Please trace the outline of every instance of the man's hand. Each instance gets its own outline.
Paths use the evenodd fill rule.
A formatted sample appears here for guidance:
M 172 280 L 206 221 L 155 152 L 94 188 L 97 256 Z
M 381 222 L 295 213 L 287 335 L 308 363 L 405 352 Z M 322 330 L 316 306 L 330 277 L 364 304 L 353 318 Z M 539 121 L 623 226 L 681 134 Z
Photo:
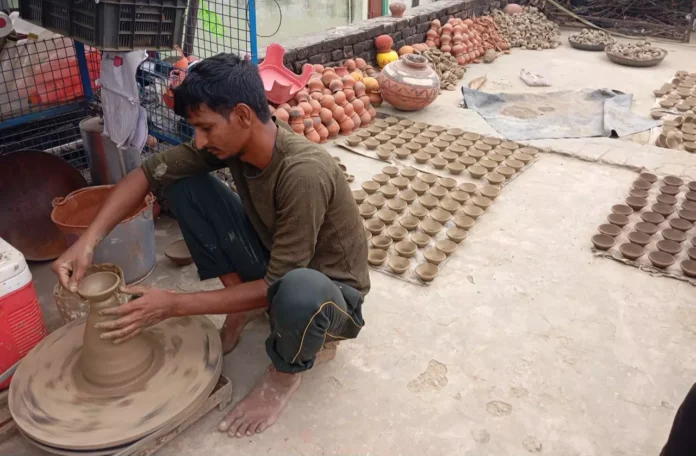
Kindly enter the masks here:
M 111 340 L 118 344 L 126 341 L 136 336 L 144 329 L 160 322 L 172 316 L 173 306 L 173 296 L 174 292 L 162 289 L 137 286 L 124 288 L 122 292 L 141 296 L 119 306 L 106 309 L 99 313 L 103 316 L 114 316 L 119 318 L 115 320 L 99 323 L 94 326 L 98 329 L 105 329 L 110 331 L 102 333 L 101 338 Z
M 88 241 L 81 238 L 65 251 L 52 265 L 52 270 L 58 277 L 60 284 L 65 288 L 75 293 L 88 267 L 92 264 L 94 249 L 93 244 Z

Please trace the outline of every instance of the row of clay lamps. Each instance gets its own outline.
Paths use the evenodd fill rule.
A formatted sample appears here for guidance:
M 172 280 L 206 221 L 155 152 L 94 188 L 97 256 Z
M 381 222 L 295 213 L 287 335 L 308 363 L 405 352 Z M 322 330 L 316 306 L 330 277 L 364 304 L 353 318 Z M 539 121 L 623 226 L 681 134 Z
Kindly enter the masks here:
M 682 252 L 682 243 L 687 240 L 687 233 L 691 230 L 696 219 L 696 181 L 688 182 L 686 191 L 681 187 L 685 184 L 681 178 L 674 176 L 663 177 L 660 187 L 655 187 L 659 177 L 651 173 L 642 173 L 634 183 L 624 204 L 614 205 L 607 219 L 609 223 L 598 226 L 599 233 L 592 238 L 593 245 L 599 250 L 608 250 L 616 244 L 616 238 L 630 222 L 628 217 L 635 213 L 640 213 L 641 221 L 634 225 L 634 230 L 627 235 L 629 242 L 620 245 L 619 250 L 624 258 L 635 261 L 644 255 L 646 246 L 655 240 L 656 251 L 649 253 L 648 258 L 655 268 L 665 269 L 676 263 L 676 256 Z M 683 273 L 689 277 L 696 277 L 696 237 L 692 237 L 690 243 L 694 246 L 687 249 L 686 253 L 689 259 L 681 261 L 680 266 Z M 644 210 L 649 204 L 649 195 L 652 190 L 657 190 L 656 202 L 650 206 L 650 210 Z M 653 238 L 659 232 L 662 239 Z M 679 196 L 683 194 L 684 198 L 680 203 Z
M 367 94 L 365 84 L 349 75 L 340 78 L 333 72 L 333 78 L 325 78 L 321 75 L 315 73 L 309 81 L 307 89 L 300 90 L 295 96 L 291 103 L 284 103 L 273 109 L 274 114 L 280 119 L 289 123 L 295 132 L 304 135 L 312 142 L 321 143 L 342 133 L 347 135 L 363 126 L 367 126 L 376 116 L 376 111 L 373 107 Z M 323 79 L 328 80 L 328 87 L 324 87 Z

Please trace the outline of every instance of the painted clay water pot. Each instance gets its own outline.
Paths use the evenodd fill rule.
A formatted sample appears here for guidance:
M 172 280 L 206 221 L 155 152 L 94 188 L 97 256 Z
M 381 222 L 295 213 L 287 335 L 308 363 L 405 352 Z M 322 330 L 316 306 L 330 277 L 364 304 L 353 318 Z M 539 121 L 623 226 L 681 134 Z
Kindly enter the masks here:
M 380 92 L 383 98 L 397 109 L 405 111 L 414 111 L 422 109 L 431 104 L 438 97 L 440 86 L 440 80 L 434 70 L 429 67 L 427 59 L 421 55 L 413 54 L 404 55 L 400 60 L 388 64 L 379 75 Z

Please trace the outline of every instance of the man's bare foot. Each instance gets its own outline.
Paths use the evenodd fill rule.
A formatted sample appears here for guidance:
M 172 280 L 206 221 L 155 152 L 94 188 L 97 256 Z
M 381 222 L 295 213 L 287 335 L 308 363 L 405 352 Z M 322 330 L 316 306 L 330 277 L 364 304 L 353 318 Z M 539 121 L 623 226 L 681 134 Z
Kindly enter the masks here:
M 220 432 L 227 432 L 231 436 L 241 437 L 263 432 L 274 423 L 292 395 L 299 386 L 301 378 L 300 374 L 289 374 L 278 372 L 274 367 L 270 366 L 253 390 L 242 401 L 237 404 L 224 420 L 220 423 L 218 428 Z
M 263 313 L 263 310 L 257 310 L 248 312 L 235 314 L 228 314 L 224 324 L 220 331 L 220 335 L 222 343 L 223 354 L 225 355 L 232 351 L 236 347 L 242 332 L 247 324 L 255 318 Z

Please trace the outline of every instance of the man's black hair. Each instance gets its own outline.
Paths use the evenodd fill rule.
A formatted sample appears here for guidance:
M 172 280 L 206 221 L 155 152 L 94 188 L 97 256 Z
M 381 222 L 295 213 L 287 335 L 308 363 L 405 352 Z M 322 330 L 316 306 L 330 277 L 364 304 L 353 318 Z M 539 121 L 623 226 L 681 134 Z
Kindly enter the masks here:
M 205 59 L 194 65 L 187 74 L 182 84 L 174 90 L 174 102 L 176 114 L 187 118 L 190 112 L 198 110 L 203 103 L 212 110 L 226 117 L 231 113 L 235 106 L 241 103 L 248 105 L 262 122 L 267 122 L 271 117 L 263 84 L 256 65 L 250 61 L 241 59 L 233 53 L 221 53 L 215 56 Z

